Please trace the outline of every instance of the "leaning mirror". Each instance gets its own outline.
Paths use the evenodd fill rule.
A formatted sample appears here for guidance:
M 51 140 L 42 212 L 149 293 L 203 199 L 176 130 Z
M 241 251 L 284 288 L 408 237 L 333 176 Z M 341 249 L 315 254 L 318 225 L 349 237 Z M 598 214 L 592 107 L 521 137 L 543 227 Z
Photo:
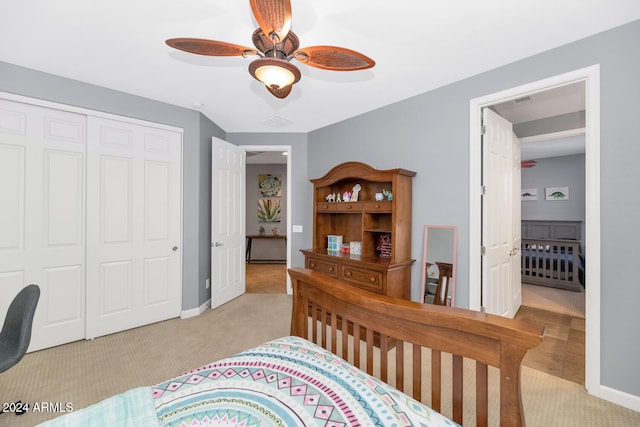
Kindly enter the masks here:
M 424 242 L 422 272 L 422 291 L 421 293 L 424 303 L 454 306 L 455 300 L 456 247 L 457 245 L 457 226 L 424 225 Z

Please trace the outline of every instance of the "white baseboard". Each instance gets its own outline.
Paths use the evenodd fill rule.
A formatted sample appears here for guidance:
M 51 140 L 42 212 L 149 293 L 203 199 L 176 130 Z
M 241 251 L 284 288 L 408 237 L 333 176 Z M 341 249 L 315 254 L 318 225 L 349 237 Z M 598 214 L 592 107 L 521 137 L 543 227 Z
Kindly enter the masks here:
M 600 385 L 593 395 L 608 401 L 615 404 L 619 405 L 637 412 L 640 412 L 640 396 L 636 396 L 625 392 L 620 391 L 604 385 Z
M 182 310 L 180 316 L 181 319 L 186 319 L 188 318 L 197 316 L 201 314 L 211 306 L 211 301 L 210 299 L 200 306 L 200 307 L 188 310 Z

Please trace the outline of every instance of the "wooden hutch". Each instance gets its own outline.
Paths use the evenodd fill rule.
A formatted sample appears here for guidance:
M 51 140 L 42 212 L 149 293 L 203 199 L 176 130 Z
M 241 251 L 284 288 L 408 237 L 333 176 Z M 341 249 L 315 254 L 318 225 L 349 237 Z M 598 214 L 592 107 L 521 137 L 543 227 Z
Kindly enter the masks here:
M 314 186 L 313 249 L 301 250 L 305 256 L 305 266 L 336 278 L 351 285 L 381 294 L 410 300 L 411 294 L 411 267 L 415 260 L 411 258 L 412 177 L 417 173 L 402 169 L 378 170 L 361 162 L 346 162 L 333 168 L 323 177 L 311 180 Z M 328 235 L 341 235 L 344 243 L 361 242 L 361 255 L 327 250 Z M 357 201 L 327 201 L 327 195 L 350 193 L 357 184 L 361 186 Z M 382 235 L 389 235 L 391 244 L 391 253 L 389 258 L 380 258 L 379 242 Z M 376 201 L 375 194 L 391 191 L 391 201 L 385 195 L 384 200 Z

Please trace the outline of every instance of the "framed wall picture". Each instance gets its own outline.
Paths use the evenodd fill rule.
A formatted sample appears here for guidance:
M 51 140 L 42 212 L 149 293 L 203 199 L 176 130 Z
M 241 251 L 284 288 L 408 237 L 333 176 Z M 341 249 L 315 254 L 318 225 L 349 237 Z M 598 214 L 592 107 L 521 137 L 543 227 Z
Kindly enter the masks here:
M 276 175 L 265 173 L 263 174 L 258 174 L 259 197 L 281 197 L 282 194 L 281 177 L 280 175 Z
M 527 188 L 521 190 L 521 200 L 524 201 L 531 201 L 536 200 L 538 199 L 537 192 L 537 188 Z
M 545 190 L 545 194 L 546 200 L 556 201 L 561 200 L 569 200 L 569 187 L 547 187 Z
M 259 199 L 258 202 L 258 222 L 271 223 L 277 222 L 281 222 L 281 212 L 280 199 Z

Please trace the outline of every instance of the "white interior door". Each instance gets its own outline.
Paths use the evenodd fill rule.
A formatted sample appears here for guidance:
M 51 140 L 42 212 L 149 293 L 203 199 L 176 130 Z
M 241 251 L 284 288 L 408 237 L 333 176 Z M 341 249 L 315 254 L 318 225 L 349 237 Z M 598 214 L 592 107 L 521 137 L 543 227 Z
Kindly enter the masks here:
M 85 329 L 85 238 L 84 234 L 85 192 L 84 181 L 86 117 L 82 115 L 0 99 L 0 319 L 4 319 L 8 306 L 20 289 L 32 282 L 40 286 L 41 294 L 33 325 L 30 352 L 84 338 Z
M 87 339 L 179 316 L 181 304 L 181 134 L 173 131 L 102 118 L 89 117 L 88 126 L 89 151 L 87 157 L 87 321 Z
M 245 254 L 246 237 L 245 222 L 245 178 L 245 150 L 239 147 L 214 137 L 212 141 L 212 210 L 211 227 L 212 231 L 211 256 L 211 307 L 215 308 L 245 293 L 246 287 Z
M 513 135 L 512 176 L 513 181 L 512 202 L 513 209 L 512 212 L 512 240 L 513 244 L 512 253 L 512 265 L 510 299 L 510 312 L 509 317 L 514 317 L 522 303 L 521 270 L 521 265 L 522 261 L 521 256 L 521 145 L 520 141 L 514 133 Z
M 514 166 L 520 156 L 514 145 L 515 136 L 512 130 L 512 124 L 489 109 L 483 108 L 483 124 L 486 129 L 483 139 L 483 185 L 486 191 L 482 199 L 482 244 L 486 252 L 482 259 L 482 304 L 486 312 L 514 318 L 520 303 L 520 271 L 518 266 L 519 254 L 519 232 L 514 231 L 516 227 L 520 227 L 520 209 L 515 208 L 516 203 L 519 204 L 519 182 L 519 166 Z

